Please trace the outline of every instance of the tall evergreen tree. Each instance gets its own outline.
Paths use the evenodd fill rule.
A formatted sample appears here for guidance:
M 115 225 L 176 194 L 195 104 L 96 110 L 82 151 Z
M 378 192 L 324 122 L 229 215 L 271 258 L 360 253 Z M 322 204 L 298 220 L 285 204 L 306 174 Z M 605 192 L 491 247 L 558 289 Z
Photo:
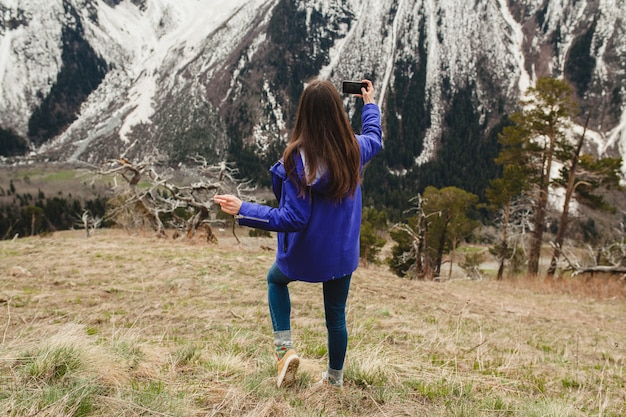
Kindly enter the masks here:
M 503 148 L 499 156 L 501 162 L 514 161 L 524 167 L 534 202 L 534 215 L 528 263 L 528 276 L 536 276 L 538 272 L 542 241 L 545 227 L 546 210 L 552 182 L 551 173 L 555 162 L 564 163 L 569 160 L 573 147 L 565 135 L 571 119 L 577 114 L 577 105 L 573 97 L 573 88 L 563 80 L 543 76 L 537 81 L 536 86 L 528 89 L 526 97 L 521 103 L 522 109 L 511 116 L 514 125 L 504 129 L 500 139 Z
M 581 155 L 587 128 L 590 118 L 589 113 L 583 132 L 580 136 L 576 147 L 572 153 L 570 163 L 561 170 L 561 177 L 555 181 L 565 188 L 565 194 L 563 206 L 554 245 L 553 253 L 547 273 L 548 276 L 554 276 L 556 270 L 569 220 L 568 216 L 570 203 L 577 189 L 581 190 L 578 201 L 595 208 L 605 208 L 606 204 L 601 196 L 593 191 L 602 188 L 618 188 L 620 179 L 619 172 L 622 160 L 618 158 L 603 158 L 598 160 L 590 155 Z

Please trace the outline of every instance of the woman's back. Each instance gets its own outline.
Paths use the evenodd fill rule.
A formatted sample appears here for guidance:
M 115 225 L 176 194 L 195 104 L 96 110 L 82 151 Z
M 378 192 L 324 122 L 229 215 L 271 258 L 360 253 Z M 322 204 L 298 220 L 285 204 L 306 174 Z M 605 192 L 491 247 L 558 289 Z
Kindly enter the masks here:
M 306 163 L 305 183 L 300 185 L 304 187 L 323 175 L 328 175 L 328 193 L 333 200 L 337 201 L 349 195 L 353 195 L 360 180 L 360 150 L 337 90 L 333 84 L 324 80 L 316 80 L 307 85 L 299 102 L 292 137 L 283 154 L 283 158 L 288 175 L 296 181 L 301 180 L 296 174 L 293 156 L 303 152 Z

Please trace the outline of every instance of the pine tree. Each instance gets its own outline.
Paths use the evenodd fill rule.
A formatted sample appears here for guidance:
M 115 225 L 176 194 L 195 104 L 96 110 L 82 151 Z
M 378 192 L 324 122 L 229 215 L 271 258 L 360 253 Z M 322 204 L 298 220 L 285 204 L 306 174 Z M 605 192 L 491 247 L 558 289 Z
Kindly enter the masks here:
M 503 148 L 498 158 L 502 162 L 515 162 L 524 170 L 534 203 L 534 215 L 528 263 L 528 276 L 537 276 L 543 235 L 545 227 L 546 210 L 552 182 L 551 175 L 553 164 L 557 162 L 564 163 L 568 160 L 573 148 L 565 135 L 571 119 L 577 113 L 577 105 L 573 97 L 573 88 L 564 81 L 548 77 L 542 77 L 537 82 L 536 86 L 529 88 L 526 94 L 527 98 L 521 102 L 522 109 L 511 116 L 514 125 L 504 129 L 500 139 Z
M 562 247 L 565 234 L 568 224 L 568 216 L 570 203 L 577 189 L 581 190 L 578 201 L 595 208 L 602 208 L 606 206 L 602 196 L 593 192 L 600 187 L 617 188 L 620 180 L 619 171 L 621 164 L 621 159 L 609 158 L 596 159 L 590 155 L 581 155 L 587 128 L 591 114 L 588 114 L 583 133 L 579 138 L 576 148 L 572 153 L 570 163 L 561 170 L 561 177 L 555 181 L 565 188 L 565 196 L 557 233 L 553 246 L 553 253 L 547 273 L 550 278 L 555 274 Z

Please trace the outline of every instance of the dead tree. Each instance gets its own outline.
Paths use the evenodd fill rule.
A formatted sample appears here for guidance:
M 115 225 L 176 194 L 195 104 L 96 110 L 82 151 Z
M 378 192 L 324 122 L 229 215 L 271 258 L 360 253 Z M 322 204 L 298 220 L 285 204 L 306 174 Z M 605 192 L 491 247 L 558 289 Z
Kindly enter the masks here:
M 210 223 L 218 222 L 211 215 L 216 206 L 213 201 L 214 195 L 225 193 L 234 194 L 246 201 L 256 201 L 250 194 L 255 188 L 247 181 L 236 179 L 237 170 L 225 162 L 210 164 L 203 157 L 193 157 L 191 166 L 182 166 L 176 171 L 161 165 L 156 157 L 148 157 L 140 162 L 133 162 L 121 157 L 110 162 L 98 171 L 99 176 L 113 176 L 113 191 L 117 193 L 119 203 L 107 216 L 114 220 L 124 213 L 132 213 L 138 215 L 143 224 L 148 223 L 158 236 L 167 236 L 164 221 L 175 230 L 175 236 L 184 235 L 191 239 L 200 228 L 207 230 L 207 241 L 216 242 Z M 176 183 L 173 179 L 175 173 L 185 178 L 185 184 Z M 120 177 L 124 180 L 125 186 L 118 183 Z
M 626 258 L 626 245 L 623 244 L 619 245 L 619 249 L 623 254 L 620 261 L 614 264 L 607 265 L 581 264 L 579 260 L 575 259 L 572 259 L 561 251 L 561 249 L 556 247 L 556 245 L 552 244 L 553 248 L 560 251 L 560 253 L 568 265 L 564 270 L 571 272 L 571 276 L 575 276 L 581 274 L 589 274 L 593 275 L 597 273 L 603 273 L 611 275 L 622 275 L 622 279 L 626 279 L 626 266 L 625 262 Z M 617 247 L 615 244 L 603 249 L 602 252 L 609 252 L 616 249 Z
M 506 265 L 513 266 L 513 269 L 517 269 L 516 260 L 525 259 L 526 255 L 527 240 L 532 229 L 532 203 L 529 197 L 526 193 L 522 194 L 512 199 L 508 205 L 502 210 L 499 216 L 494 222 L 494 226 L 500 230 L 504 230 L 503 237 L 499 243 L 491 252 L 496 256 L 498 263 L 497 280 L 503 279 L 504 275 L 504 270 Z
M 440 215 L 440 213 L 433 213 L 426 215 L 423 209 L 423 197 L 419 194 L 410 200 L 414 203 L 414 207 L 406 212 L 416 211 L 417 222 L 414 228 L 405 223 L 398 223 L 391 227 L 404 232 L 411 238 L 411 247 L 410 251 L 403 254 L 401 261 L 410 260 L 416 260 L 407 272 L 407 276 L 414 276 L 414 279 L 423 280 L 432 276 L 433 271 L 427 248 L 428 228 L 428 223 L 427 219 L 431 214 Z
M 84 229 L 87 238 L 90 237 L 94 230 L 98 228 L 102 224 L 102 219 L 97 216 L 93 218 L 89 211 L 85 210 L 76 223 L 76 226 Z
M 586 262 L 579 261 L 573 254 L 567 255 L 561 247 L 552 244 L 554 250 L 559 252 L 567 264 L 565 271 L 569 271 L 573 277 L 580 274 L 589 274 L 602 273 L 610 275 L 621 275 L 622 279 L 626 279 L 626 237 L 626 225 L 620 223 L 616 230 L 618 237 L 597 248 L 588 247 L 589 255 Z

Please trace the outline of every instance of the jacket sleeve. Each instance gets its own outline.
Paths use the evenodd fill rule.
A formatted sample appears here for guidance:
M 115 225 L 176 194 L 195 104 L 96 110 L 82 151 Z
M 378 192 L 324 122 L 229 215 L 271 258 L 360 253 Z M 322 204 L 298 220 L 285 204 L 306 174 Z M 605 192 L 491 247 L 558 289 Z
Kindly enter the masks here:
M 380 111 L 378 106 L 372 102 L 368 104 L 364 105 L 362 112 L 362 131 L 361 135 L 357 135 L 357 139 L 359 142 L 361 149 L 361 164 L 364 165 L 378 153 L 382 150 L 383 145 L 382 138 L 382 132 Z
M 239 225 L 252 227 L 269 231 L 286 232 L 291 232 L 300 231 L 305 228 L 309 221 L 311 213 L 311 200 L 307 192 L 304 196 L 299 195 L 297 188 L 292 181 L 285 179 L 282 184 L 280 204 L 278 208 L 275 208 L 257 203 L 243 202 L 239 214 L 235 217 L 238 221 Z

